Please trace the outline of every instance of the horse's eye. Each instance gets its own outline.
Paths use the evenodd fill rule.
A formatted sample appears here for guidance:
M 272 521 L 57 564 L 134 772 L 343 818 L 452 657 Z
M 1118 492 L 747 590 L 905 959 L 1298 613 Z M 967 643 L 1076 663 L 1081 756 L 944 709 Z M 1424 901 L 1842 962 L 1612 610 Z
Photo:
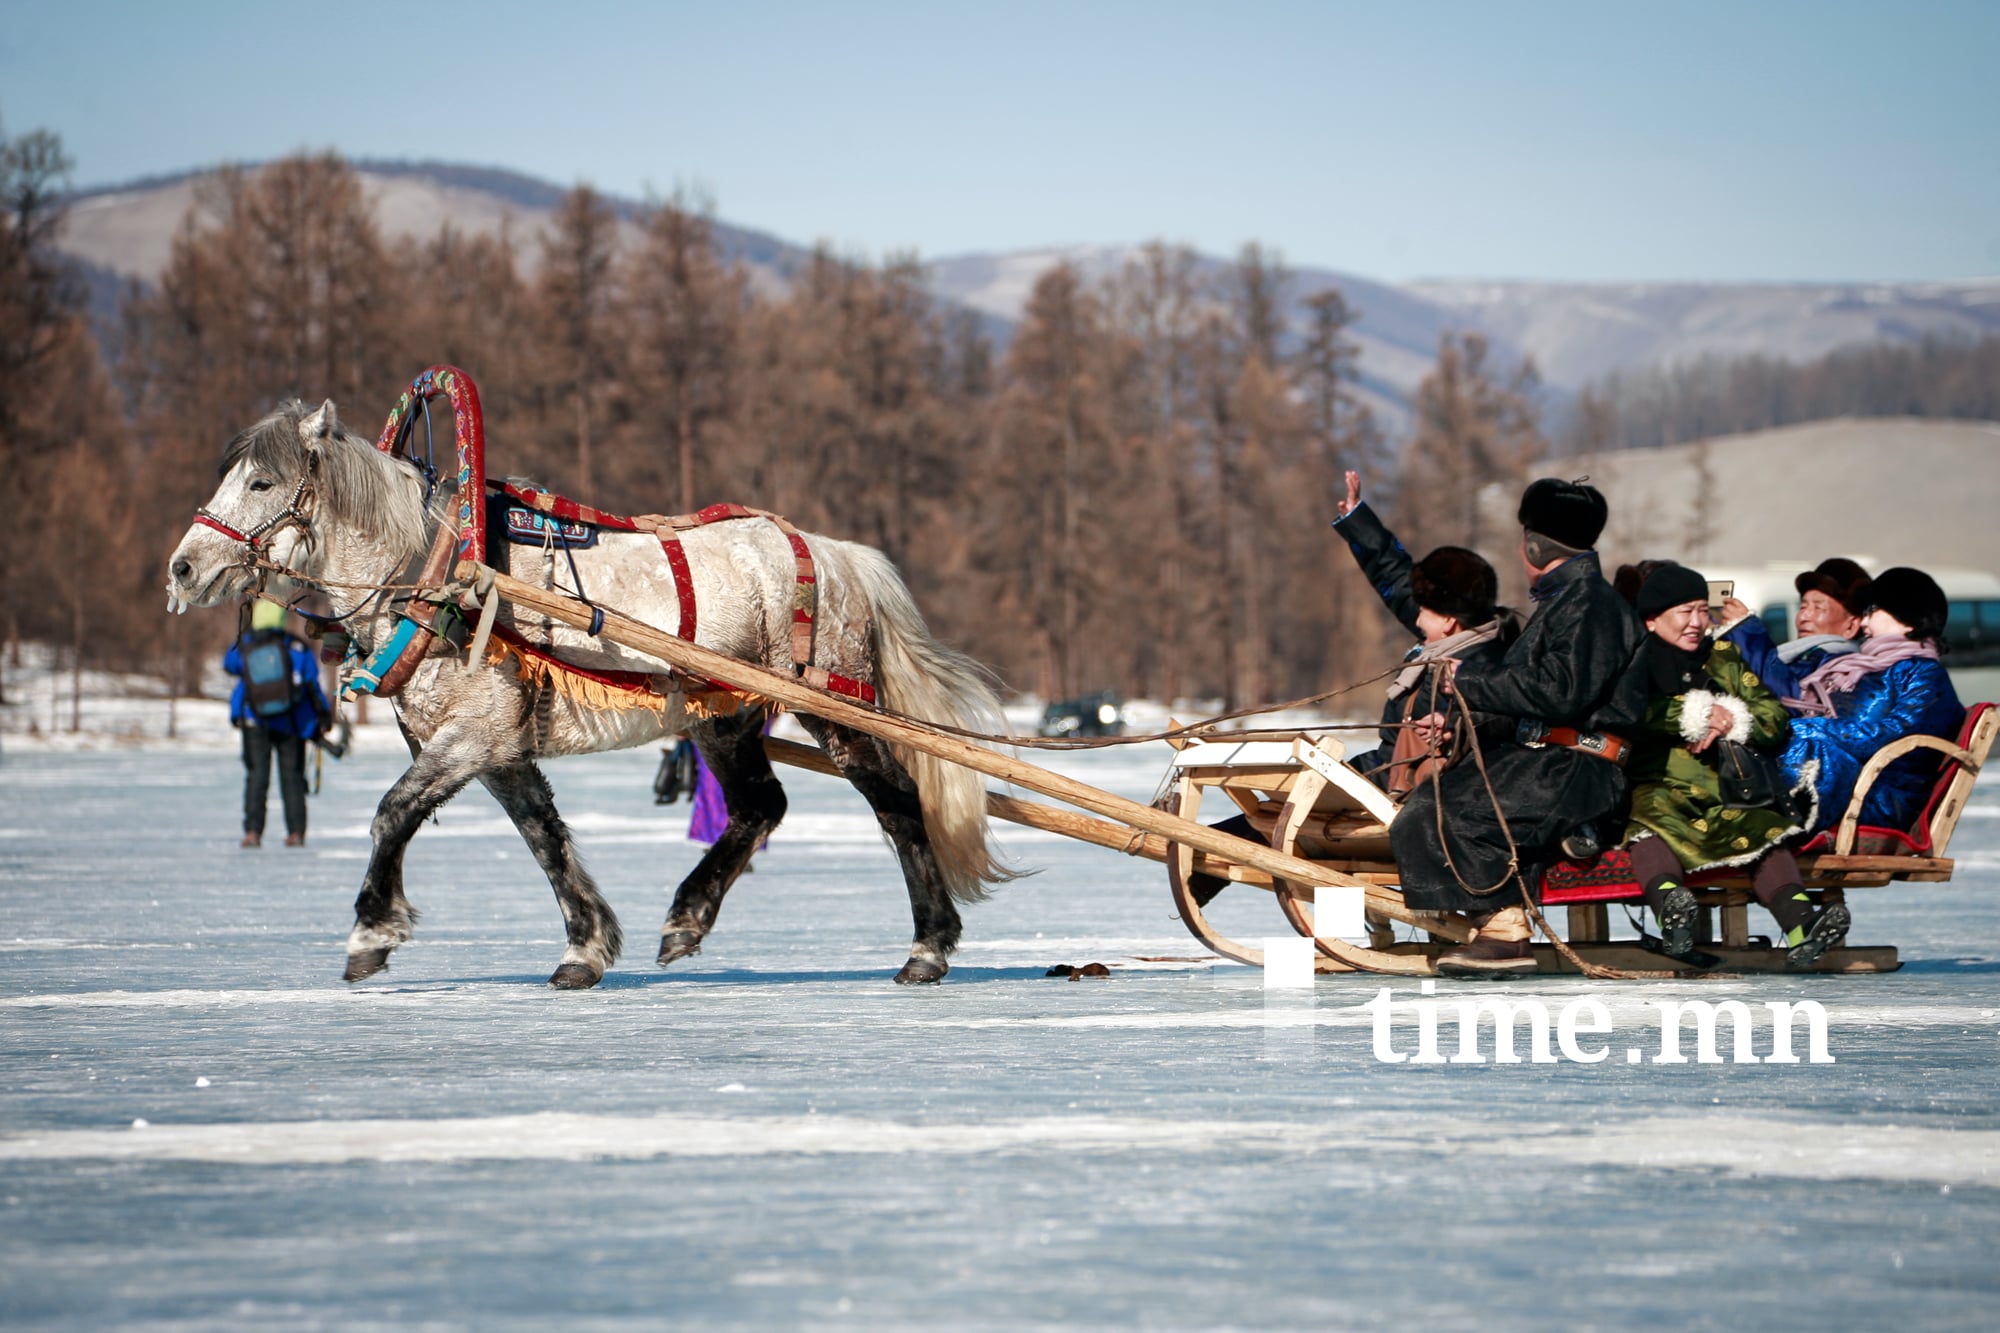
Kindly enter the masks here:
M 252 492 L 262 492 L 271 489 L 273 485 L 271 481 L 263 479 L 258 479 L 251 482 L 248 489 Z

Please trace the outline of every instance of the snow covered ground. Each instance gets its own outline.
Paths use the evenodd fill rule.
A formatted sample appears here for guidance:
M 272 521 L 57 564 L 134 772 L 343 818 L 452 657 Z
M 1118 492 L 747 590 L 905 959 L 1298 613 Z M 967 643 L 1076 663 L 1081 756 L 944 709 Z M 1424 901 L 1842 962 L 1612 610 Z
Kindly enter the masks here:
M 4 735 L 0 769 L 0 1323 L 25 1328 L 1106 1326 L 1190 1327 L 1991 1326 L 2000 1217 L 2000 788 L 1984 787 L 1960 834 L 1956 883 L 1858 892 L 1855 942 L 1901 945 L 1907 966 L 1894 976 L 1607 985 L 1549 978 L 1501 992 L 1560 1007 L 1597 995 L 1614 1023 L 1603 1063 L 1379 1063 L 1366 1004 L 1385 978 L 1323 978 L 1311 993 L 1264 990 L 1261 974 L 1192 958 L 1154 865 L 1003 825 L 1012 859 L 1038 871 L 967 911 L 966 943 L 943 986 L 895 988 L 911 925 L 895 867 L 857 796 L 833 780 L 786 771 L 793 813 L 732 896 L 704 952 L 662 972 L 650 960 L 674 881 L 694 862 L 684 807 L 651 804 L 655 749 L 552 764 L 558 799 L 628 933 L 628 955 L 594 992 L 557 994 L 542 985 L 562 951 L 552 895 L 517 837 L 483 792 L 461 796 L 411 846 L 408 883 L 426 918 L 387 974 L 352 988 L 337 981 L 373 805 L 403 762 L 392 730 L 369 727 L 347 760 L 327 763 L 305 849 L 238 850 L 241 769 L 217 706 L 181 704 L 179 741 Z M 1769 1000 L 1825 1004 L 1833 1064 L 1657 1064 L 1656 1000 L 1744 1000 L 1770 1052 Z M 1057 756 L 1051 766 L 1140 800 L 1153 794 L 1165 756 L 1144 748 Z M 1282 931 L 1267 898 L 1237 890 L 1224 925 L 1246 936 Z M 1051 980 L 1050 965 L 1109 963 L 1109 980 Z M 1407 1055 L 1417 1029 L 1403 1012 L 1393 1038 Z

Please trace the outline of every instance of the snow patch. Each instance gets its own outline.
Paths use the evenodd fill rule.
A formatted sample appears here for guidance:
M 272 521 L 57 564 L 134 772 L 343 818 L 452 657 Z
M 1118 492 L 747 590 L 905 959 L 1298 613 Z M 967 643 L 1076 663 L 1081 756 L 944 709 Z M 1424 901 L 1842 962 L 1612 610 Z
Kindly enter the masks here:
M 69 1130 L 0 1137 L 0 1161 L 53 1160 L 199 1161 L 261 1166 L 353 1162 L 444 1162 L 799 1155 L 962 1156 L 1013 1153 L 1225 1152 L 1288 1156 L 1396 1152 L 1467 1157 L 1490 1165 L 1494 1158 L 1653 1171 L 1711 1171 L 1752 1177 L 1836 1178 L 1981 1185 L 2000 1183 L 2000 1131 L 1834 1123 L 1727 1116 L 1659 1117 L 1588 1129 L 1554 1123 L 1503 1126 L 1469 1117 L 1358 1117 L 1331 1124 L 1213 1119 L 1177 1121 L 1111 1116 L 1036 1117 L 968 1123 L 910 1124 L 887 1120 L 809 1115 L 728 1119 L 671 1115 L 633 1117 L 565 1113 L 476 1118 L 148 1125 L 144 1136 L 125 1130 Z

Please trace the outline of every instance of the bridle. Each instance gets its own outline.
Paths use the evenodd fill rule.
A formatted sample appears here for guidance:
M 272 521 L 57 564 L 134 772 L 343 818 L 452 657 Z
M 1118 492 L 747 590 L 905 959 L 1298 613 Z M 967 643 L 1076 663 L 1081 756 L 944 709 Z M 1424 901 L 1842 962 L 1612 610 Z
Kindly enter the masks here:
M 271 516 L 246 532 L 238 529 L 204 506 L 194 513 L 193 523 L 216 531 L 244 546 L 245 552 L 242 565 L 255 571 L 257 589 L 261 593 L 268 574 L 275 572 L 296 580 L 307 577 L 300 571 L 275 565 L 268 557 L 268 536 L 287 527 L 298 527 L 309 544 L 313 539 L 311 523 L 316 506 L 316 490 L 312 483 L 319 468 L 320 454 L 309 450 L 305 469 L 285 505 Z M 338 625 L 359 612 L 371 601 L 389 596 L 389 585 L 374 586 L 355 608 L 330 616 L 321 616 L 301 611 L 308 619 Z
M 311 515 L 301 504 L 315 495 L 312 484 L 319 462 L 317 453 L 308 452 L 306 466 L 284 507 L 247 532 L 239 530 L 205 507 L 197 509 L 192 522 L 219 532 L 246 547 L 247 563 L 253 564 L 264 555 L 268 535 L 294 525 L 310 536 Z

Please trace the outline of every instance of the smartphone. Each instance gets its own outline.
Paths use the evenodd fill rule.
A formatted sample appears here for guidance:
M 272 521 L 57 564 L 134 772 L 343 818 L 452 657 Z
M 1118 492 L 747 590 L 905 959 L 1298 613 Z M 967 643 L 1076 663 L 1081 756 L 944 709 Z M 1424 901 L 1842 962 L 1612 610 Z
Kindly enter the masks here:
M 1724 602 L 1734 595 L 1734 580 L 1707 580 L 1708 605 L 1712 615 L 1720 616 Z

